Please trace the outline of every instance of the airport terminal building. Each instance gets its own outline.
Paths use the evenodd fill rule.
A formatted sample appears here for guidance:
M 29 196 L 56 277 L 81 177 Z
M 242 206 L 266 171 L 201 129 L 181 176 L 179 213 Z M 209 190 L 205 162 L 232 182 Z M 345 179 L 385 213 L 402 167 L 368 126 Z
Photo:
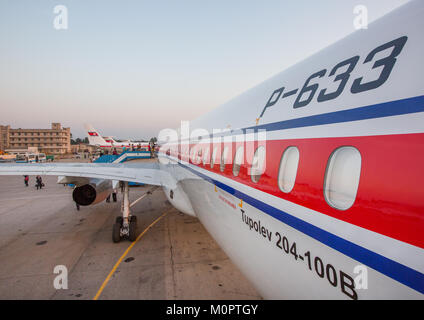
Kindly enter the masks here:
M 27 149 L 30 147 L 37 147 L 38 151 L 46 154 L 61 155 L 66 154 L 71 152 L 71 135 L 70 128 L 62 128 L 61 123 L 52 123 L 51 129 L 12 129 L 9 125 L 5 126 L 0 126 L 0 150 L 15 149 Z
M 10 126 L 6 126 L 0 125 L 0 151 L 3 151 L 8 148 L 9 138 Z

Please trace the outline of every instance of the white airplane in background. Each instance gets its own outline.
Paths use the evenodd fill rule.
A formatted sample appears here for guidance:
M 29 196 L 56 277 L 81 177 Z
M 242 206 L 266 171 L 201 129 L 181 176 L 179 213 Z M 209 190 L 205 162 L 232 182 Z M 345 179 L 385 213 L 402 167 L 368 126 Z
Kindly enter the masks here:
M 89 145 L 95 146 L 103 148 L 109 148 L 113 147 L 112 141 L 108 138 L 106 139 L 100 135 L 98 131 L 94 129 L 91 125 L 87 124 L 85 126 L 87 132 L 87 136 L 89 141 Z
M 79 183 L 74 198 L 82 204 L 92 204 L 102 200 L 110 193 L 111 183 L 121 181 L 124 185 L 124 213 L 114 224 L 114 241 L 134 230 L 136 224 L 129 211 L 127 180 L 161 186 L 172 205 L 185 214 L 197 217 L 208 231 L 265 299 L 424 299 L 424 67 L 423 58 L 424 2 L 416 0 L 409 3 L 370 25 L 368 30 L 355 33 L 259 85 L 219 108 L 190 123 L 192 140 L 176 137 L 160 147 L 158 164 L 129 163 L 117 164 L 76 164 L 0 165 L 0 175 L 58 175 L 70 181 L 84 177 L 88 181 Z M 113 182 L 95 185 L 96 178 Z M 215 128 L 231 128 L 220 133 L 212 133 Z M 354 280 L 363 275 L 367 285 Z
M 124 141 L 117 141 L 112 137 L 105 137 L 106 142 L 110 141 L 114 147 L 124 148 L 123 147 L 129 148 L 133 147 L 137 148 L 139 145 L 141 149 L 148 151 L 150 150 L 150 146 L 149 142 L 140 142 L 128 140 Z
M 90 124 L 84 124 L 87 132 L 89 143 L 90 145 L 97 146 L 103 148 L 111 148 L 115 147 L 120 148 L 129 148 L 133 147 L 137 148 L 139 145 L 142 150 L 150 151 L 150 146 L 148 142 L 138 142 L 129 140 L 123 141 L 117 141 L 112 137 L 102 137 L 98 131 Z

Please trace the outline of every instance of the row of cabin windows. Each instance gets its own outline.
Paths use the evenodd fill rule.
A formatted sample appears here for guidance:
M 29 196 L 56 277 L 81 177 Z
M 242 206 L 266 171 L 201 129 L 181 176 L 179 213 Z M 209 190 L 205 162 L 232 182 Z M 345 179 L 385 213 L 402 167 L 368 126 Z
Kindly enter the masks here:
M 324 181 L 324 195 L 327 202 L 331 207 L 341 210 L 347 210 L 354 204 L 358 188 L 362 161 L 360 153 L 355 147 L 345 146 L 337 149 L 332 153 L 328 161 Z M 288 195 L 294 188 L 297 175 L 300 156 L 299 149 L 294 146 L 290 146 L 284 152 L 281 158 L 278 176 L 278 185 L 280 190 Z M 264 146 L 259 146 L 256 150 L 252 159 L 251 172 L 251 179 L 253 183 L 258 183 L 264 171 L 266 155 L 266 150 Z M 205 167 L 210 159 L 210 168 L 214 168 L 215 164 L 215 160 L 218 152 L 218 147 L 214 147 L 210 158 L 208 147 L 202 157 L 202 150 L 192 152 L 191 158 L 193 162 L 199 164 L 203 161 Z M 232 171 L 235 178 L 239 175 L 241 167 L 244 161 L 244 146 L 239 146 L 235 152 Z M 224 173 L 227 163 L 229 148 L 227 145 L 223 150 L 220 161 L 220 171 Z

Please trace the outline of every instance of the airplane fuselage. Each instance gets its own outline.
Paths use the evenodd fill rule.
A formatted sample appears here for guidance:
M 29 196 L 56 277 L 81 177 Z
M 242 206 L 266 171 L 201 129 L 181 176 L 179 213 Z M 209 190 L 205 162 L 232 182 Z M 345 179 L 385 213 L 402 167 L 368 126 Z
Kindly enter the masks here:
M 299 64 L 279 74 L 205 116 L 190 123 L 191 139 L 180 138 L 163 146 L 159 154 L 162 168 L 175 179 L 176 188 L 164 188 L 169 201 L 181 211 L 199 218 L 208 231 L 265 298 L 278 299 L 316 298 L 323 299 L 422 299 L 424 291 L 424 169 L 424 100 L 423 63 L 424 49 L 422 38 L 424 6 L 416 0 L 372 24 L 367 31 L 357 32 Z M 216 133 L 217 128 L 227 129 Z

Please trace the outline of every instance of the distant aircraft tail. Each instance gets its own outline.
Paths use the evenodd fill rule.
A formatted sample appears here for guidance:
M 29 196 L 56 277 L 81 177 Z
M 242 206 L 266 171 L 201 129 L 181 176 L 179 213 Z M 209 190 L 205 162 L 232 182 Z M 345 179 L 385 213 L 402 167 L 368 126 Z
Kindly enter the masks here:
M 89 124 L 85 124 L 85 126 L 88 136 L 89 144 L 94 146 L 105 147 L 111 147 L 113 143 L 107 142 L 105 140 L 93 126 Z

